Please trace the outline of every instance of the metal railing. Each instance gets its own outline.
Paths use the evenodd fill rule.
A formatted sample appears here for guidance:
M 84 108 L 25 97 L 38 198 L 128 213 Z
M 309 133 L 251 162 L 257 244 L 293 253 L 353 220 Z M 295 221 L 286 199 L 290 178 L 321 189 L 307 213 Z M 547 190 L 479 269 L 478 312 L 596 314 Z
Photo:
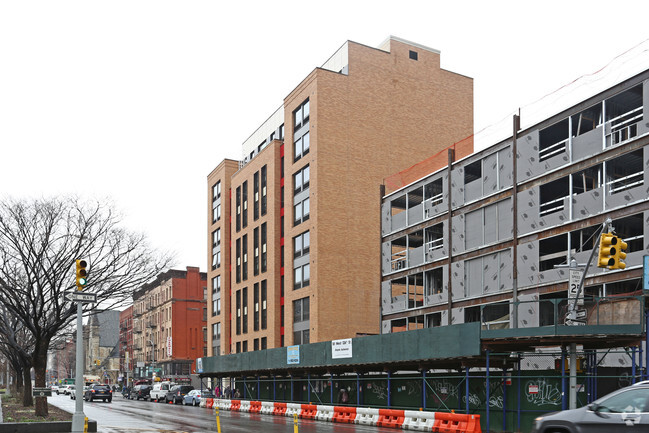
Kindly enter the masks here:
M 569 137 L 563 140 L 553 144 L 549 146 L 539 150 L 539 161 L 543 161 L 552 157 L 565 151 L 569 140 Z
M 607 136 L 607 145 L 615 145 L 626 141 L 637 136 L 637 123 L 643 119 L 643 107 L 641 106 L 607 121 L 611 128 L 611 132 Z
M 636 186 L 644 184 L 644 173 L 645 172 L 641 171 L 624 177 L 613 180 L 607 183 L 609 189 L 609 193 L 612 194 L 620 192 Z
M 539 206 L 540 209 L 539 214 L 541 216 L 564 210 L 565 206 L 564 201 L 566 197 L 560 197 L 560 198 L 543 203 L 542 202 Z M 560 203 L 560 205 L 556 204 Z

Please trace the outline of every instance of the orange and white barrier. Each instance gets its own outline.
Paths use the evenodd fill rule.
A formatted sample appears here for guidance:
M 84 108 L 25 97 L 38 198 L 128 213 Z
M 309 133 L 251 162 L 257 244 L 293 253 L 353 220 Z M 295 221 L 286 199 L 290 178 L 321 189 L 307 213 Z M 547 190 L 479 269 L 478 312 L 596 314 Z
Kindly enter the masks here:
M 260 412 L 261 414 L 265 414 L 272 415 L 273 413 L 274 407 L 274 403 L 272 402 L 261 402 L 261 408 Z
M 300 404 L 291 403 L 287 403 L 287 409 L 284 415 L 288 417 L 292 417 L 295 415 L 300 415 L 302 409 Z
M 356 416 L 355 423 L 365 425 L 369 425 L 376 426 L 379 416 L 379 409 L 367 408 L 356 408 Z
M 317 420 L 326 421 L 332 421 L 332 420 L 334 413 L 334 406 L 320 405 L 317 406 L 318 409 L 316 414 L 316 418 Z
M 217 399 L 205 399 L 205 407 L 209 407 L 210 401 L 214 408 L 218 407 L 223 410 L 229 410 L 291 417 L 297 414 L 299 418 L 342 423 L 351 423 L 411 430 L 444 433 L 481 433 L 480 420 L 480 415 L 452 413 L 386 409 L 362 408 L 347 406 L 338 406 L 256 401 Z
M 250 412 L 250 410 L 251 402 L 246 400 L 241 400 L 241 405 L 240 403 L 239 411 L 244 412 Z
M 432 431 L 435 419 L 435 412 L 413 411 L 406 410 L 404 413 L 404 421 L 401 428 L 405 429 L 421 431 Z

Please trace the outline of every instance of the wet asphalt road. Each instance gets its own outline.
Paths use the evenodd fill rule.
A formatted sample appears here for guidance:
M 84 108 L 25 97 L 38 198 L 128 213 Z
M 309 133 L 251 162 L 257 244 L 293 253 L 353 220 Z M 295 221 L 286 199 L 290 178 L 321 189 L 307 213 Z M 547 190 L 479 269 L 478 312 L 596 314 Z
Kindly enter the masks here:
M 124 399 L 118 393 L 110 404 L 100 401 L 84 402 L 84 413 L 90 419 L 97 420 L 99 433 L 164 433 L 217 432 L 216 421 L 213 410 L 204 408 Z M 293 419 L 289 417 L 233 412 L 220 410 L 221 433 L 261 432 L 266 433 L 294 433 Z M 396 429 L 348 424 L 336 424 L 319 421 L 298 420 L 298 433 L 395 433 Z M 66 396 L 56 394 L 47 399 L 49 403 L 73 413 L 75 409 L 75 401 Z

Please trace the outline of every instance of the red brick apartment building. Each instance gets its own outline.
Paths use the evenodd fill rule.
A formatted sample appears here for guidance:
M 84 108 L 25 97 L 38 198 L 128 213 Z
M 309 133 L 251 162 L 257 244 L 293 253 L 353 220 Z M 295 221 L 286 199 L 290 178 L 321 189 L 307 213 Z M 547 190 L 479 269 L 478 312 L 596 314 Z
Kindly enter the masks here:
M 347 41 L 322 67 L 316 68 L 286 96 L 281 105 L 243 144 L 243 161 L 223 160 L 208 176 L 208 303 L 209 355 L 226 354 L 380 333 L 381 263 L 380 186 L 385 176 L 402 170 L 473 134 L 473 79 L 440 68 L 440 51 L 390 36 L 378 49 Z
M 206 355 L 206 295 L 207 291 L 206 274 L 199 271 L 199 267 L 188 267 L 184 270 L 170 270 L 159 275 L 156 280 L 143 286 L 134 293 L 132 311 L 132 349 L 130 369 L 133 373 L 133 377 L 151 377 L 151 367 L 164 377 L 175 378 L 188 378 L 195 369 L 195 359 Z M 126 337 L 122 344 L 128 346 L 128 321 L 126 321 Z M 144 363 L 144 367 L 138 367 L 138 363 Z

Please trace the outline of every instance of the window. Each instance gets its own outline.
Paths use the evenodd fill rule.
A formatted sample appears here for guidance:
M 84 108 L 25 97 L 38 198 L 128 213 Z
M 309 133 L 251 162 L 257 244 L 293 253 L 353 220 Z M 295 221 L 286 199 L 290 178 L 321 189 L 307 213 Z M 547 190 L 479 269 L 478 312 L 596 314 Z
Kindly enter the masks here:
M 244 235 L 242 239 L 242 256 L 243 260 L 242 269 L 242 280 L 244 281 L 248 279 L 248 244 L 247 240 L 248 236 Z
M 236 281 L 237 283 L 241 282 L 241 239 L 237 239 L 236 242 Z
M 248 296 L 247 287 L 242 288 L 242 303 L 243 313 L 242 324 L 243 332 L 245 335 L 248 331 Z
M 212 279 L 212 283 L 213 293 L 220 293 L 221 287 L 221 275 L 218 275 Z
M 413 60 L 418 60 L 418 53 L 416 51 L 410 50 L 409 51 L 409 58 Z
M 247 227 L 247 223 L 248 217 L 247 219 L 248 211 L 248 182 L 244 180 L 242 190 L 242 203 L 243 207 L 242 214 L 242 227 Z
M 309 121 L 310 112 L 310 108 L 309 99 L 305 100 L 293 113 L 294 126 L 294 130 L 298 129 Z
M 267 224 L 263 223 L 261 226 L 261 271 L 262 273 L 267 271 Z
M 259 338 L 258 340 L 257 338 L 253 340 L 253 349 L 254 351 L 258 351 L 259 349 Z
M 219 268 L 221 264 L 221 252 L 219 251 L 215 252 L 217 253 L 213 253 L 212 262 L 212 268 L 213 270 Z
M 253 232 L 253 272 L 256 277 L 259 273 L 259 261 L 260 257 L 259 238 L 259 227 L 256 227 Z
M 236 293 L 236 334 L 239 335 L 241 334 L 241 290 L 237 290 Z
M 294 183 L 294 195 L 302 191 L 307 189 L 309 187 L 310 175 L 310 169 L 308 165 L 302 169 L 297 172 L 293 177 Z
M 309 219 L 310 207 L 310 201 L 308 197 L 304 200 L 294 205 L 294 225 L 297 225 Z
M 464 169 L 464 183 L 467 184 L 474 181 L 479 179 L 482 177 L 481 172 L 481 166 L 482 160 L 475 161 L 477 162 L 466 165 Z
M 253 289 L 253 331 L 259 331 L 260 306 L 259 301 L 259 294 L 260 296 L 259 287 L 259 283 L 255 283 Z
M 267 329 L 267 280 L 262 280 L 261 283 L 261 330 Z M 283 326 L 283 322 L 282 324 L 281 326 Z M 261 347 L 264 348 L 266 347 Z
M 539 132 L 539 161 L 543 161 L 555 156 L 559 155 L 565 152 L 569 137 L 569 119 L 565 119 L 557 123 L 544 129 Z
M 302 136 L 295 139 L 294 144 L 294 161 L 298 160 L 304 156 L 309 153 L 310 145 L 310 140 L 309 131 Z
M 294 344 L 309 344 L 310 311 L 310 306 L 309 297 L 304 298 L 293 301 L 293 318 Z
M 260 182 L 259 175 L 259 170 L 253 174 L 253 200 L 254 204 L 253 209 L 253 217 L 255 221 L 259 218 L 259 210 L 260 194 L 259 196 L 260 191 L 259 180 Z
M 261 169 L 261 216 L 265 215 L 267 212 L 267 167 L 265 164 Z
M 236 353 L 241 353 L 241 342 L 237 342 L 236 345 Z
M 213 233 L 213 247 L 220 245 L 221 241 L 221 237 L 220 228 L 217 228 Z
M 294 258 L 296 258 L 309 253 L 310 247 L 310 232 L 308 231 L 297 236 L 293 238 L 294 250 Z
M 267 339 L 266 337 L 262 337 L 261 340 L 261 350 L 263 350 L 267 349 Z
M 443 285 L 443 269 L 440 267 L 425 272 L 425 285 L 426 295 L 429 296 L 442 293 L 444 288 Z
M 241 227 L 241 187 L 237 187 L 236 190 L 236 232 L 240 231 Z
M 244 353 L 248 351 L 248 341 L 243 341 L 242 349 L 242 353 L 243 351 Z
M 213 202 L 212 206 L 213 216 L 212 221 L 215 222 L 220 219 L 220 201 L 219 199 L 221 195 L 221 183 L 219 180 L 212 188 L 212 194 Z
M 310 283 L 310 264 L 308 263 L 304 265 L 294 268 L 294 289 L 296 290 L 308 286 Z

